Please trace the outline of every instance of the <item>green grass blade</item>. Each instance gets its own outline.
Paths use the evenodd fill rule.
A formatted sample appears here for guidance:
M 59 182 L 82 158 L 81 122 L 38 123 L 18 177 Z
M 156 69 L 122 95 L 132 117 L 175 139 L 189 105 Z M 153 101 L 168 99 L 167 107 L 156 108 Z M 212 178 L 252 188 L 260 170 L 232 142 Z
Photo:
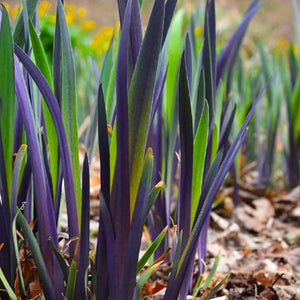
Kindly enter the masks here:
M 148 200 L 147 208 L 146 213 L 147 216 L 150 211 L 159 194 L 163 189 L 164 185 L 162 181 L 160 181 L 154 186 L 150 192 Z
M 196 283 L 193 291 L 192 300 L 195 300 L 197 295 L 202 287 L 203 286 L 203 282 L 204 280 L 202 275 L 200 275 Z
M 207 278 L 204 285 L 206 287 L 204 288 L 208 288 L 211 284 L 213 279 L 213 277 L 215 274 L 220 261 L 220 255 L 217 255 L 214 262 L 212 269 L 211 269 Z
M 70 266 L 66 290 L 66 299 L 71 300 L 75 299 L 74 298 L 74 294 L 75 290 L 76 281 L 77 265 L 75 260 L 73 260 Z
M 204 300 L 208 300 L 212 298 L 219 290 L 226 282 L 229 279 L 230 275 L 231 274 L 227 274 L 216 286 L 212 288 L 208 295 L 204 298 Z
M 16 295 L 13 291 L 6 278 L 5 277 L 5 276 L 1 268 L 0 269 L 0 279 L 4 286 L 8 294 L 12 300 L 18 300 L 17 296 Z
M 169 249 L 164 253 L 150 266 L 145 270 L 137 282 L 133 299 L 136 300 L 140 299 L 139 298 L 139 295 L 143 287 L 147 281 L 154 273 L 163 262 L 166 257 L 168 254 L 170 249 Z
M 148 279 L 150 278 L 161 263 L 156 264 L 148 268 L 147 269 L 142 275 L 139 279 L 136 285 L 136 287 L 133 299 L 136 300 L 140 299 L 139 298 L 139 296 L 143 286 L 144 286 Z
M 157 249 L 163 240 L 167 232 L 167 227 L 164 228 L 164 229 L 157 237 L 152 243 L 140 260 L 138 262 L 137 270 L 137 274 L 141 272 L 142 269 Z
M 15 106 L 14 83 L 13 53 L 13 44 L 10 24 L 8 14 L 6 8 L 2 5 L 2 17 L 0 33 L 0 104 L 0 128 L 2 137 L 3 153 L 5 166 L 0 166 L 5 168 L 9 201 L 11 201 L 12 185 L 13 144 L 14 140 L 14 118 Z
M 55 299 L 55 295 L 54 288 L 51 281 L 45 262 L 42 254 L 38 244 L 36 238 L 29 227 L 28 223 L 23 215 L 20 211 L 18 211 L 16 217 L 17 222 L 21 228 L 26 241 L 32 252 L 32 254 L 34 261 L 36 265 L 39 276 L 43 289 L 46 298 L 49 299 Z

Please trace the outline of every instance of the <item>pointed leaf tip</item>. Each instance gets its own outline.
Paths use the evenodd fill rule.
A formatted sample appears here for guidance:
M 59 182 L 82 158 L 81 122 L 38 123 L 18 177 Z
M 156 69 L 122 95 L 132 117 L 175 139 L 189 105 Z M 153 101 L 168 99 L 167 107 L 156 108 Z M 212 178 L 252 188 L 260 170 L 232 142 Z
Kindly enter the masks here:
M 164 182 L 163 181 L 159 181 L 155 186 L 155 188 L 162 188 L 164 186 Z

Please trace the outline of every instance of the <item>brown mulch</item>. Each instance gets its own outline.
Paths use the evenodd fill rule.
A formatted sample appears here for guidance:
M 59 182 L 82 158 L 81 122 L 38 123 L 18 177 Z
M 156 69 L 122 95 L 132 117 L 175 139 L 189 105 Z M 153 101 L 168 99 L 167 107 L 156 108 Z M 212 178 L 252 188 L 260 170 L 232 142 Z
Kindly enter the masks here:
M 276 196 L 265 190 L 256 190 L 250 185 L 243 185 L 239 192 L 239 203 L 233 210 L 233 188 L 224 188 L 219 195 L 225 205 L 221 208 L 214 210 L 211 214 L 206 264 L 210 269 L 217 255 L 222 256 L 213 282 L 217 283 L 229 273 L 229 279 L 223 288 L 215 295 L 216 299 L 224 300 L 229 299 L 237 300 L 242 299 L 275 299 L 300 299 L 300 186 L 288 193 L 284 192 Z M 155 277 L 157 281 L 152 281 L 148 290 L 152 295 L 146 296 L 142 299 L 162 299 L 171 265 L 163 264 Z M 202 294 L 195 299 L 205 299 L 205 290 Z M 152 287 L 157 290 L 152 294 Z
M 300 185 L 288 193 L 283 187 L 276 186 L 271 190 L 257 190 L 255 172 L 251 170 L 244 176 L 239 191 L 237 204 L 233 205 L 233 187 L 228 187 L 220 191 L 217 200 L 222 203 L 211 212 L 211 222 L 208 235 L 208 242 L 206 264 L 209 271 L 217 255 L 221 257 L 219 265 L 213 282 L 217 283 L 229 273 L 229 279 L 223 288 L 215 295 L 216 299 L 224 300 L 229 299 L 300 299 Z M 165 288 L 172 267 L 170 263 L 163 263 L 145 286 L 142 299 L 162 299 Z M 98 196 L 100 182 L 97 178 L 100 170 L 92 168 L 91 176 L 92 180 L 91 195 L 95 200 L 91 202 L 91 224 L 96 234 L 98 219 Z M 204 294 L 195 299 L 205 299 Z M 195 273 L 197 270 L 197 264 L 195 260 Z
M 297 187 L 288 194 L 284 196 L 273 197 L 269 195 L 266 198 L 244 190 L 240 190 L 240 201 L 230 217 L 220 211 L 219 214 L 213 212 L 210 233 L 210 240 L 208 246 L 208 261 L 212 260 L 217 254 L 221 252 L 221 261 L 217 272 L 224 274 L 230 273 L 231 275 L 226 285 L 220 294 L 226 295 L 231 299 L 300 299 L 300 211 L 300 187 Z

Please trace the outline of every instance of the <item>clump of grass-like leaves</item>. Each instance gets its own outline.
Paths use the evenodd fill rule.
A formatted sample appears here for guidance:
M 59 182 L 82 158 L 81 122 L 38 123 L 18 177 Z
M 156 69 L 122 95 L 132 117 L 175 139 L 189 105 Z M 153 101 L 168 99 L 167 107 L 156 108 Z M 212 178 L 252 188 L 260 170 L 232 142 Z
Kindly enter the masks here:
M 0 59 L 0 279 L 4 297 L 32 297 L 35 291 L 47 299 L 138 299 L 143 285 L 166 258 L 174 263 L 163 299 L 185 299 L 191 288 L 195 256 L 197 251 L 200 259 L 205 257 L 208 222 L 212 204 L 246 136 L 246 128 L 263 91 L 256 97 L 231 143 L 230 136 L 236 109 L 235 105 L 222 94 L 222 75 L 229 91 L 235 59 L 249 23 L 261 5 L 253 0 L 241 23 L 217 59 L 216 46 L 215 1 L 207 0 L 204 15 L 203 38 L 199 41 L 193 30 L 199 16 L 198 10 L 188 25 L 184 28 L 182 11 L 178 10 L 174 16 L 176 0 L 155 0 L 144 35 L 139 11 L 143 1 L 133 0 L 118 0 L 121 28 L 120 33 L 116 32 L 99 72 L 100 78 L 89 130 L 89 145 L 94 144 L 97 135 L 100 157 L 100 176 L 101 180 L 99 226 L 96 250 L 90 254 L 89 245 L 89 160 L 86 153 L 81 167 L 79 161 L 77 84 L 73 51 L 62 2 L 58 0 L 57 5 L 52 66 L 48 62 L 46 53 L 38 33 L 37 11 L 38 1 L 23 1 L 23 8 L 12 31 L 7 10 L 1 5 Z M 153 241 L 143 257 L 138 259 L 144 223 L 148 224 Z M 68 221 L 68 238 L 59 244 L 60 213 L 65 202 Z M 173 215 L 178 226 L 173 236 L 168 235 Z M 179 173 L 178 196 L 173 193 Z

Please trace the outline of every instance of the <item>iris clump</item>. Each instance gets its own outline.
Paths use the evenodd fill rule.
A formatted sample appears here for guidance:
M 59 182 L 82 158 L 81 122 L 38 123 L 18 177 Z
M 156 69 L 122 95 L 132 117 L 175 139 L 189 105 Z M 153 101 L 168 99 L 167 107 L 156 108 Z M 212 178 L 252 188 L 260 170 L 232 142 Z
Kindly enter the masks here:
M 224 284 L 228 276 L 214 286 L 210 286 L 216 264 L 204 284 L 203 279 L 210 211 L 217 194 L 229 172 L 239 174 L 238 165 L 242 145 L 251 153 L 251 136 L 247 138 L 247 129 L 255 130 L 255 122 L 250 119 L 266 122 L 268 142 L 260 161 L 260 179 L 258 186 L 270 185 L 273 168 L 275 138 L 279 122 L 280 103 L 272 89 L 273 80 L 266 84 L 273 73 L 286 67 L 280 58 L 274 70 L 270 70 L 263 46 L 259 48 L 262 62 L 256 80 L 244 73 L 238 53 L 249 24 L 262 5 L 259 1 L 252 0 L 238 27 L 225 45 L 217 44 L 215 0 L 206 0 L 204 12 L 198 7 L 188 20 L 182 9 L 176 9 L 176 0 L 155 0 L 145 30 L 142 26 L 141 14 L 142 0 L 117 0 L 120 22 L 115 28 L 105 27 L 96 33 L 96 22 L 86 19 L 86 10 L 58 0 L 55 8 L 47 1 L 22 1 L 17 13 L 8 5 L 1 5 L 0 61 L 0 281 L 3 297 L 20 298 L 43 297 L 50 299 L 138 299 L 145 284 L 164 261 L 172 262 L 168 281 L 165 285 L 164 300 L 185 299 L 189 293 L 195 296 L 206 289 L 207 300 Z M 275 76 L 274 82 L 283 83 L 289 124 L 287 163 L 291 163 L 299 154 L 299 122 L 295 115 L 299 108 L 297 99 L 300 83 L 297 69 L 292 62 L 298 62 L 295 52 L 291 47 L 289 55 L 291 77 Z M 100 160 L 99 225 L 95 250 L 90 248 L 90 165 L 93 157 L 98 155 Z M 150 235 L 148 247 L 142 257 L 139 251 L 145 225 Z M 289 184 L 294 185 L 299 179 L 299 164 L 289 168 Z M 256 113 L 255 109 L 262 97 L 271 113 L 268 117 Z M 61 239 L 61 213 L 67 214 L 67 227 Z M 198 278 L 192 278 L 196 256 L 199 266 Z M 78 128 L 86 117 L 88 126 L 82 135 Z M 242 85 L 257 82 L 245 92 Z

